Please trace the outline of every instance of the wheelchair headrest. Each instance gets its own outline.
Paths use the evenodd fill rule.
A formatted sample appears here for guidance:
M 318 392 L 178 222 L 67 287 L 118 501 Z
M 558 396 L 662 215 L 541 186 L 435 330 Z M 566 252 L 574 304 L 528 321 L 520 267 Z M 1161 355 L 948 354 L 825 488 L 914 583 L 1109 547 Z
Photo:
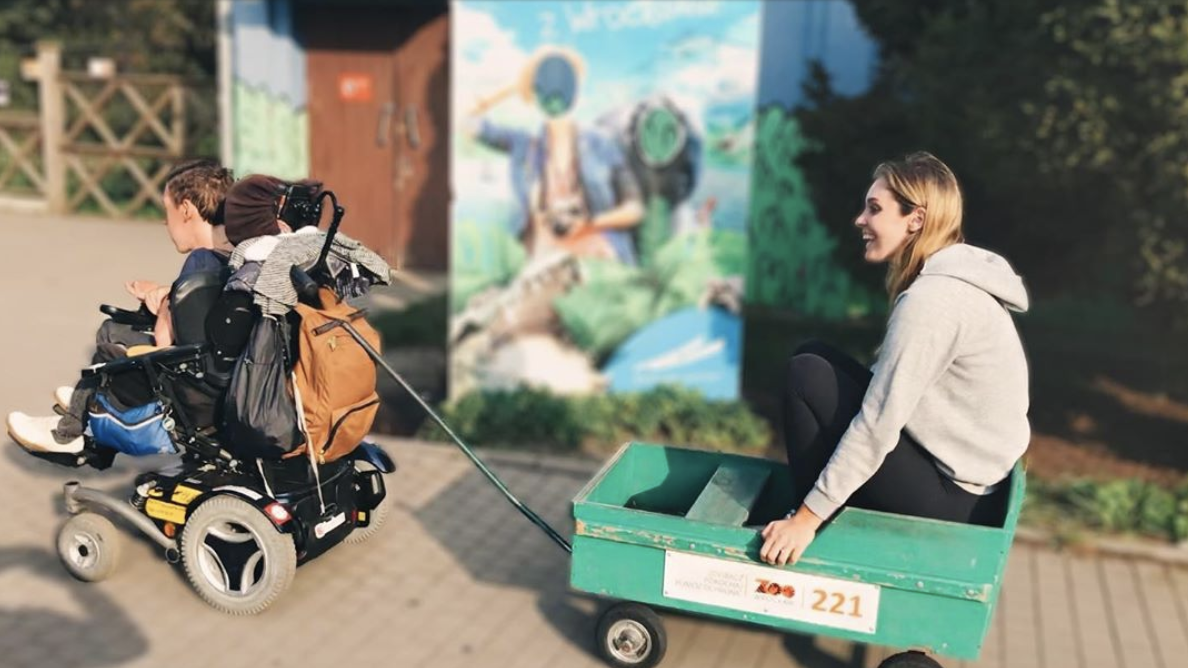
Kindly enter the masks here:
M 183 345 L 204 343 L 208 340 L 205 327 L 207 316 L 219 298 L 231 272 L 225 268 L 218 271 L 197 272 L 181 278 L 174 282 L 170 296 L 170 305 L 174 331 L 175 344 Z

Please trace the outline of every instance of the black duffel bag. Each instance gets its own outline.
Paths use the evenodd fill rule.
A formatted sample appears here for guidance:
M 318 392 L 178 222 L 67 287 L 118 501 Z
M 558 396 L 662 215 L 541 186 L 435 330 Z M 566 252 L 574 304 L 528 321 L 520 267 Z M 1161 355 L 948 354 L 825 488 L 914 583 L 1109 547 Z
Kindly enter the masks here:
M 225 398 L 223 435 L 225 448 L 235 457 L 277 459 L 301 445 L 306 441 L 298 423 L 298 415 L 290 382 L 289 343 L 289 324 L 284 320 L 269 316 L 258 317 L 245 348 L 237 360 Z

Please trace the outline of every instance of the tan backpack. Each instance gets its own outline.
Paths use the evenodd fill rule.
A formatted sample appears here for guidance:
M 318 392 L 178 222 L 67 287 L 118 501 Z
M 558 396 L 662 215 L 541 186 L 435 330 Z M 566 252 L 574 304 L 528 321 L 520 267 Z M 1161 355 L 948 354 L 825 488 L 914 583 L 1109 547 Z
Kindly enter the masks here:
M 363 313 L 338 298 L 333 290 L 324 287 L 319 290 L 323 307 L 319 309 L 300 303 L 295 308 L 302 319 L 298 332 L 298 356 L 293 371 L 294 383 L 308 442 L 285 457 L 307 453 L 308 447 L 319 464 L 334 461 L 352 452 L 369 432 L 379 407 L 379 399 L 376 389 L 376 369 L 374 361 L 343 326 L 333 326 L 334 321 L 347 321 L 376 350 L 380 350 L 380 336 L 362 317 Z

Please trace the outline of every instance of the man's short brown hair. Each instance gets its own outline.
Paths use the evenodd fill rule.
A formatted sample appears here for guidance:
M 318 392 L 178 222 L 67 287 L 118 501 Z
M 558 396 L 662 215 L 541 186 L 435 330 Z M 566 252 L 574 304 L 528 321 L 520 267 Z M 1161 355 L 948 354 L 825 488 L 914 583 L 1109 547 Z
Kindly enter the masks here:
M 195 206 L 200 216 L 210 224 L 222 224 L 222 207 L 225 196 L 234 181 L 232 172 L 217 161 L 208 159 L 199 159 L 181 163 L 173 167 L 167 175 L 165 181 L 165 191 L 177 206 L 188 200 Z

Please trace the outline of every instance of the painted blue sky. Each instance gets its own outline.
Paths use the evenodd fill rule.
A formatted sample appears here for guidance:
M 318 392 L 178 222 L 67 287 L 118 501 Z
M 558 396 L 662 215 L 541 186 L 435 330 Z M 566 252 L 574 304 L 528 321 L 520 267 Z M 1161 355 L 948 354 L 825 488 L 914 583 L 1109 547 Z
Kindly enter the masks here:
M 663 2 L 588 0 L 467 0 L 460 2 L 455 47 L 460 58 L 456 70 L 462 83 L 489 90 L 499 83 L 509 83 L 526 58 L 542 44 L 560 44 L 576 50 L 586 61 L 587 72 L 577 115 L 587 117 L 660 91 L 695 101 L 703 118 L 706 112 L 748 115 L 753 108 L 758 78 L 761 3 L 756 0 L 670 0 Z

